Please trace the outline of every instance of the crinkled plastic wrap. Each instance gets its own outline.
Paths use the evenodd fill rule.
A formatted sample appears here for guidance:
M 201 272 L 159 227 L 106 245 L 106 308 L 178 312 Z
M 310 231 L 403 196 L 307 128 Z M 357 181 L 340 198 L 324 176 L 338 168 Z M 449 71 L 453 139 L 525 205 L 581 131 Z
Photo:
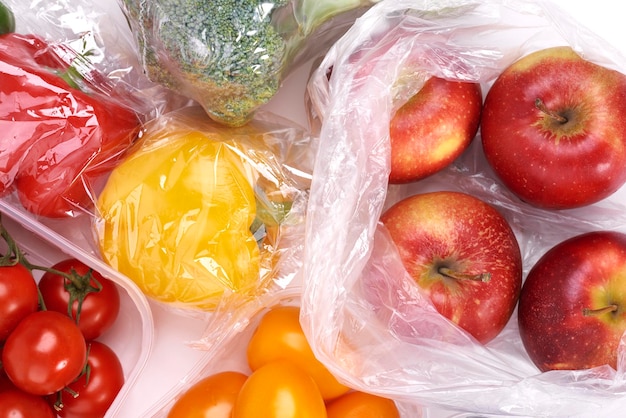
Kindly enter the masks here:
M 286 75 L 302 61 L 317 56 L 325 51 L 363 11 L 378 0 L 280 0 L 270 1 L 248 0 L 184 0 L 157 0 L 151 1 L 119 0 L 136 37 L 142 64 L 149 77 L 197 101 L 215 121 L 231 126 L 239 126 L 250 120 L 255 110 L 270 100 L 277 91 Z
M 91 201 L 82 182 L 97 176 L 112 166 L 119 157 L 132 143 L 139 132 L 140 120 L 133 110 L 120 104 L 110 96 L 74 86 L 55 73 L 72 72 L 73 64 L 67 65 L 63 60 L 66 50 L 50 45 L 40 38 L 27 35 L 4 34 L 0 39 L 0 82 L 4 99 L 0 105 L 0 127 L 5 134 L 2 138 L 0 162 L 0 192 L 7 194 L 15 189 L 22 205 L 35 214 L 53 217 L 61 217 L 82 209 Z M 74 57 L 72 63 L 80 59 Z
M 599 416 L 617 416 L 626 405 L 624 337 L 618 355 L 618 371 L 606 366 L 588 370 L 540 372 L 527 357 L 518 334 L 516 313 L 500 335 L 484 347 L 438 313 L 405 272 L 394 246 L 378 218 L 388 206 L 408 195 L 431 190 L 459 190 L 473 194 L 496 206 L 510 222 L 519 240 L 526 273 L 543 252 L 558 242 L 581 232 L 598 229 L 626 230 L 626 210 L 623 187 L 612 197 L 586 208 L 550 212 L 528 206 L 511 195 L 495 178 L 487 166 L 478 139 L 451 167 L 426 179 L 409 185 L 389 186 L 389 121 L 399 102 L 417 92 L 427 75 L 480 82 L 486 92 L 499 73 L 515 60 L 532 51 L 555 45 L 569 45 L 587 59 L 622 72 L 626 71 L 625 57 L 568 17 L 565 12 L 548 3 L 524 1 L 451 1 L 389 0 L 375 5 L 335 44 L 312 74 L 308 87 L 310 113 L 320 130 L 319 146 L 309 200 L 303 267 L 302 325 L 317 355 L 339 378 L 353 388 L 388 396 L 400 401 L 467 412 L 531 416 Z
M 147 123 L 141 139 L 122 163 L 113 169 L 96 201 L 95 228 L 99 250 L 104 260 L 136 283 L 146 295 L 171 307 L 186 310 L 190 313 L 234 309 L 268 291 L 283 279 L 287 284 L 299 259 L 314 146 L 309 135 L 299 128 L 269 113 L 263 113 L 244 127 L 230 128 L 212 122 L 198 105 L 165 114 Z
M 110 10 L 110 4 L 96 5 L 92 2 L 60 0 L 30 3 L 5 1 L 16 17 L 15 33 L 4 34 L 0 39 L 0 73 L 3 99 L 0 105 L 0 125 L 5 134 L 1 140 L 0 173 L 0 193 L 35 215 L 50 218 L 73 217 L 92 210 L 93 194 L 101 179 L 120 159 L 136 139 L 142 123 L 171 106 L 186 104 L 189 99 L 179 101 L 162 87 L 148 81 L 137 65 L 130 32 L 109 20 L 123 15 L 120 10 Z
M 106 90 L 113 89 L 132 95 L 132 107 L 147 118 L 185 105 L 188 100 L 149 80 L 143 72 L 136 49 L 133 34 L 128 26 L 123 24 L 125 17 L 121 8 L 116 1 L 95 2 L 90 0 L 36 0 L 25 2 L 18 0 L 4 0 L 5 4 L 15 13 L 16 32 L 24 34 L 30 33 L 35 34 L 54 44 L 58 44 L 87 58 L 90 66 L 97 70 L 101 78 L 96 86 Z M 88 75 L 87 69 L 82 69 L 81 75 Z

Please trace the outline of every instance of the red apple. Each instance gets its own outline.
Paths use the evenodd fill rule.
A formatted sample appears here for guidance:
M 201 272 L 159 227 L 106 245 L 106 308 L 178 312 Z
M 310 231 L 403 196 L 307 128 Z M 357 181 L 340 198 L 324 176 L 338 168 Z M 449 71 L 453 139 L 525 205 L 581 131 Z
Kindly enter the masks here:
M 589 205 L 609 196 L 626 183 L 626 75 L 585 60 L 568 47 L 555 47 L 534 52 L 522 58 L 503 71 L 491 87 L 485 99 L 480 129 L 485 156 L 496 174 L 508 188 L 522 200 L 538 207 L 553 209 L 565 209 Z
M 387 210 L 381 218 L 397 248 L 405 269 L 430 299 L 438 312 L 458 325 L 482 343 L 486 343 L 498 335 L 510 319 L 517 302 L 522 283 L 522 263 L 520 249 L 514 233 L 506 219 L 493 207 L 479 199 L 464 193 L 448 191 L 440 191 L 414 195 L 400 201 Z
M 430 77 L 421 89 L 396 111 L 390 123 L 391 167 L 389 182 L 395 184 L 413 182 L 434 174 L 451 164 L 470 144 L 478 130 L 482 106 L 482 93 L 480 84 L 476 83 L 449 80 L 437 77 Z
M 547 251 L 531 269 L 522 288 L 518 310 L 518 320 L 521 338 L 528 355 L 541 371 L 561 369 L 568 370 L 586 369 L 607 364 L 616 368 L 618 346 L 622 335 L 626 329 L 626 234 L 612 231 L 598 231 L 583 234 L 563 241 Z

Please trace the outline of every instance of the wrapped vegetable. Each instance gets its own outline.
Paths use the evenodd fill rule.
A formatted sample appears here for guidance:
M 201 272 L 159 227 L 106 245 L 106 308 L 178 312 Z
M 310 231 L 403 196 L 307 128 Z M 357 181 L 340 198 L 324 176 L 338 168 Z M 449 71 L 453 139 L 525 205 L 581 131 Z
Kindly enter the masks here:
M 281 142 L 280 135 L 294 132 L 288 129 L 284 133 L 254 124 L 241 128 L 217 127 L 208 120 L 202 109 L 194 107 L 167 114 L 149 123 L 142 140 L 125 160 L 113 170 L 97 201 L 96 227 L 99 249 L 105 261 L 137 283 L 149 297 L 175 307 L 213 310 L 220 304 L 223 296 L 253 296 L 276 272 L 276 257 L 282 244 L 280 233 L 281 226 L 296 219 L 304 194 L 294 177 L 285 173 L 280 152 L 271 148 L 268 141 Z
M 268 2 L 256 0 L 158 0 L 147 2 L 136 0 L 120 0 L 137 40 L 141 59 L 149 77 L 199 102 L 211 118 L 226 125 L 239 126 L 249 121 L 255 110 L 273 97 L 287 73 L 296 63 L 325 50 L 366 7 L 377 0 L 277 0 Z
M 103 254 L 121 272 L 138 279 L 141 288 L 165 301 L 173 301 L 180 294 L 184 302 L 193 303 L 220 292 L 225 285 L 235 291 L 249 289 L 255 282 L 259 272 L 259 249 L 250 228 L 255 218 L 256 210 L 251 182 L 246 176 L 242 161 L 227 145 L 209 140 L 199 132 L 187 132 L 175 137 L 155 148 L 142 150 L 136 153 L 112 173 L 99 199 L 98 207 L 105 217 L 104 234 L 101 239 Z M 119 231 L 127 231 L 135 235 L 135 239 L 127 241 Z M 207 269 L 213 273 L 210 280 L 199 280 Z M 154 281 L 157 277 L 171 279 Z M 172 258 L 168 254 L 181 254 Z M 133 223 L 138 221 L 138 229 Z
M 3 135 L 0 139 L 0 193 L 6 194 L 16 189 L 20 201 L 26 209 L 35 214 L 50 217 L 61 217 L 73 215 L 86 209 L 92 201 L 87 184 L 110 169 L 135 139 L 139 131 L 140 121 L 134 110 L 124 104 L 124 100 L 106 89 L 104 78 L 80 55 L 63 44 L 49 43 L 37 36 L 9 33 L 0 37 L 0 88 L 3 98 L 0 102 L 0 125 Z

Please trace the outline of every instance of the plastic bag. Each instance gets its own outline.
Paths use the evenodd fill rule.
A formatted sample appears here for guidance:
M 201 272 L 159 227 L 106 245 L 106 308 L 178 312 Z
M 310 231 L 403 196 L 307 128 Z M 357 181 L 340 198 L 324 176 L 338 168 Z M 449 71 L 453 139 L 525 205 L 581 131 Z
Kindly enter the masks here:
M 165 114 L 146 124 L 141 141 L 136 144 L 122 163 L 113 169 L 97 198 L 94 223 L 100 255 L 113 267 L 137 283 L 146 295 L 171 307 L 203 311 L 226 309 L 254 299 L 291 270 L 290 264 L 298 258 L 314 144 L 305 132 L 273 115 L 263 113 L 244 127 L 232 128 L 221 126 L 210 120 L 199 106 L 193 106 Z
M 125 17 L 117 1 L 94 2 L 89 0 L 35 0 L 28 2 L 22 2 L 18 0 L 4 0 L 5 4 L 15 13 L 16 32 L 23 34 L 33 33 L 52 43 L 58 44 L 87 58 L 89 66 L 97 70 L 101 77 L 99 86 L 108 89 L 114 88 L 130 96 L 132 107 L 147 120 L 157 115 L 188 104 L 189 100 L 149 80 L 143 72 L 135 46 L 133 34 L 128 26 L 123 24 Z M 86 74 L 86 69 L 80 73 Z
M 59 1 L 30 3 L 6 2 L 16 17 L 15 33 L 6 34 L 0 39 L 2 90 L 7 99 L 0 106 L 0 123 L 7 134 L 2 141 L 3 154 L 0 160 L 0 191 L 6 198 L 14 191 L 14 201 L 35 215 L 52 218 L 74 217 L 91 209 L 92 196 L 99 180 L 119 161 L 138 136 L 142 123 L 171 106 L 181 106 L 189 100 L 174 100 L 176 96 L 144 77 L 137 64 L 130 33 L 117 30 L 119 26 L 108 21 L 115 14 L 109 4 L 94 5 L 90 2 Z
M 206 1 L 190 0 L 183 2 L 168 0 L 145 2 L 137 0 L 119 0 L 136 37 L 142 64 L 149 77 L 197 101 L 215 121 L 231 126 L 239 126 L 250 120 L 255 110 L 273 97 L 287 74 L 301 62 L 323 53 L 363 11 L 378 0 L 286 0 L 266 1 L 250 0 Z
M 424 191 L 448 189 L 468 192 L 496 206 L 509 221 L 520 241 L 526 272 L 546 249 L 565 238 L 594 229 L 625 229 L 624 187 L 610 198 L 589 207 L 556 212 L 533 208 L 517 200 L 497 181 L 487 167 L 478 140 L 450 168 L 414 184 L 389 187 L 389 121 L 399 101 L 417 92 L 427 75 L 481 82 L 485 91 L 503 69 L 518 58 L 534 50 L 557 45 L 569 45 L 590 61 L 618 70 L 626 70 L 626 58 L 572 20 L 563 11 L 546 2 L 500 1 L 436 1 L 384 1 L 371 8 L 331 49 L 313 73 L 308 86 L 309 106 L 314 125 L 320 128 L 320 142 L 310 194 L 303 266 L 302 325 L 319 359 L 350 387 L 433 408 L 507 415 L 542 416 L 596 416 L 601 411 L 609 416 L 625 406 L 624 349 L 620 350 L 618 371 L 605 367 L 579 371 L 559 371 L 540 373 L 527 357 L 518 335 L 516 314 L 499 336 L 484 347 L 439 315 L 406 274 L 393 244 L 377 220 L 384 210 L 402 197 Z

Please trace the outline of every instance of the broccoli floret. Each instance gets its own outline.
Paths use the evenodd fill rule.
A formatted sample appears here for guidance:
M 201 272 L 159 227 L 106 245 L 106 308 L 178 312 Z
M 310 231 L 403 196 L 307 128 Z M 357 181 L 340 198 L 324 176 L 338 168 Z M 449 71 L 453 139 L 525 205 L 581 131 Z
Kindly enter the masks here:
M 308 27 L 332 15 L 332 10 L 340 11 L 345 9 L 348 3 L 351 8 L 365 0 L 313 0 L 306 8 L 300 7 L 304 2 L 283 0 L 123 0 L 124 10 L 138 42 L 144 67 L 149 78 L 199 102 L 213 119 L 230 126 L 240 126 L 248 121 L 256 108 L 265 103 L 277 92 L 288 63 L 287 58 L 306 36 L 303 24 Z
M 127 16 L 138 41 L 144 68 L 149 78 L 199 102 L 213 119 L 229 125 L 238 126 L 247 122 L 253 109 L 266 102 L 276 93 L 283 65 L 286 45 L 284 40 L 271 23 L 272 10 L 285 4 L 290 0 L 282 0 L 270 2 L 259 0 L 159 0 L 148 2 L 140 0 L 124 0 Z

